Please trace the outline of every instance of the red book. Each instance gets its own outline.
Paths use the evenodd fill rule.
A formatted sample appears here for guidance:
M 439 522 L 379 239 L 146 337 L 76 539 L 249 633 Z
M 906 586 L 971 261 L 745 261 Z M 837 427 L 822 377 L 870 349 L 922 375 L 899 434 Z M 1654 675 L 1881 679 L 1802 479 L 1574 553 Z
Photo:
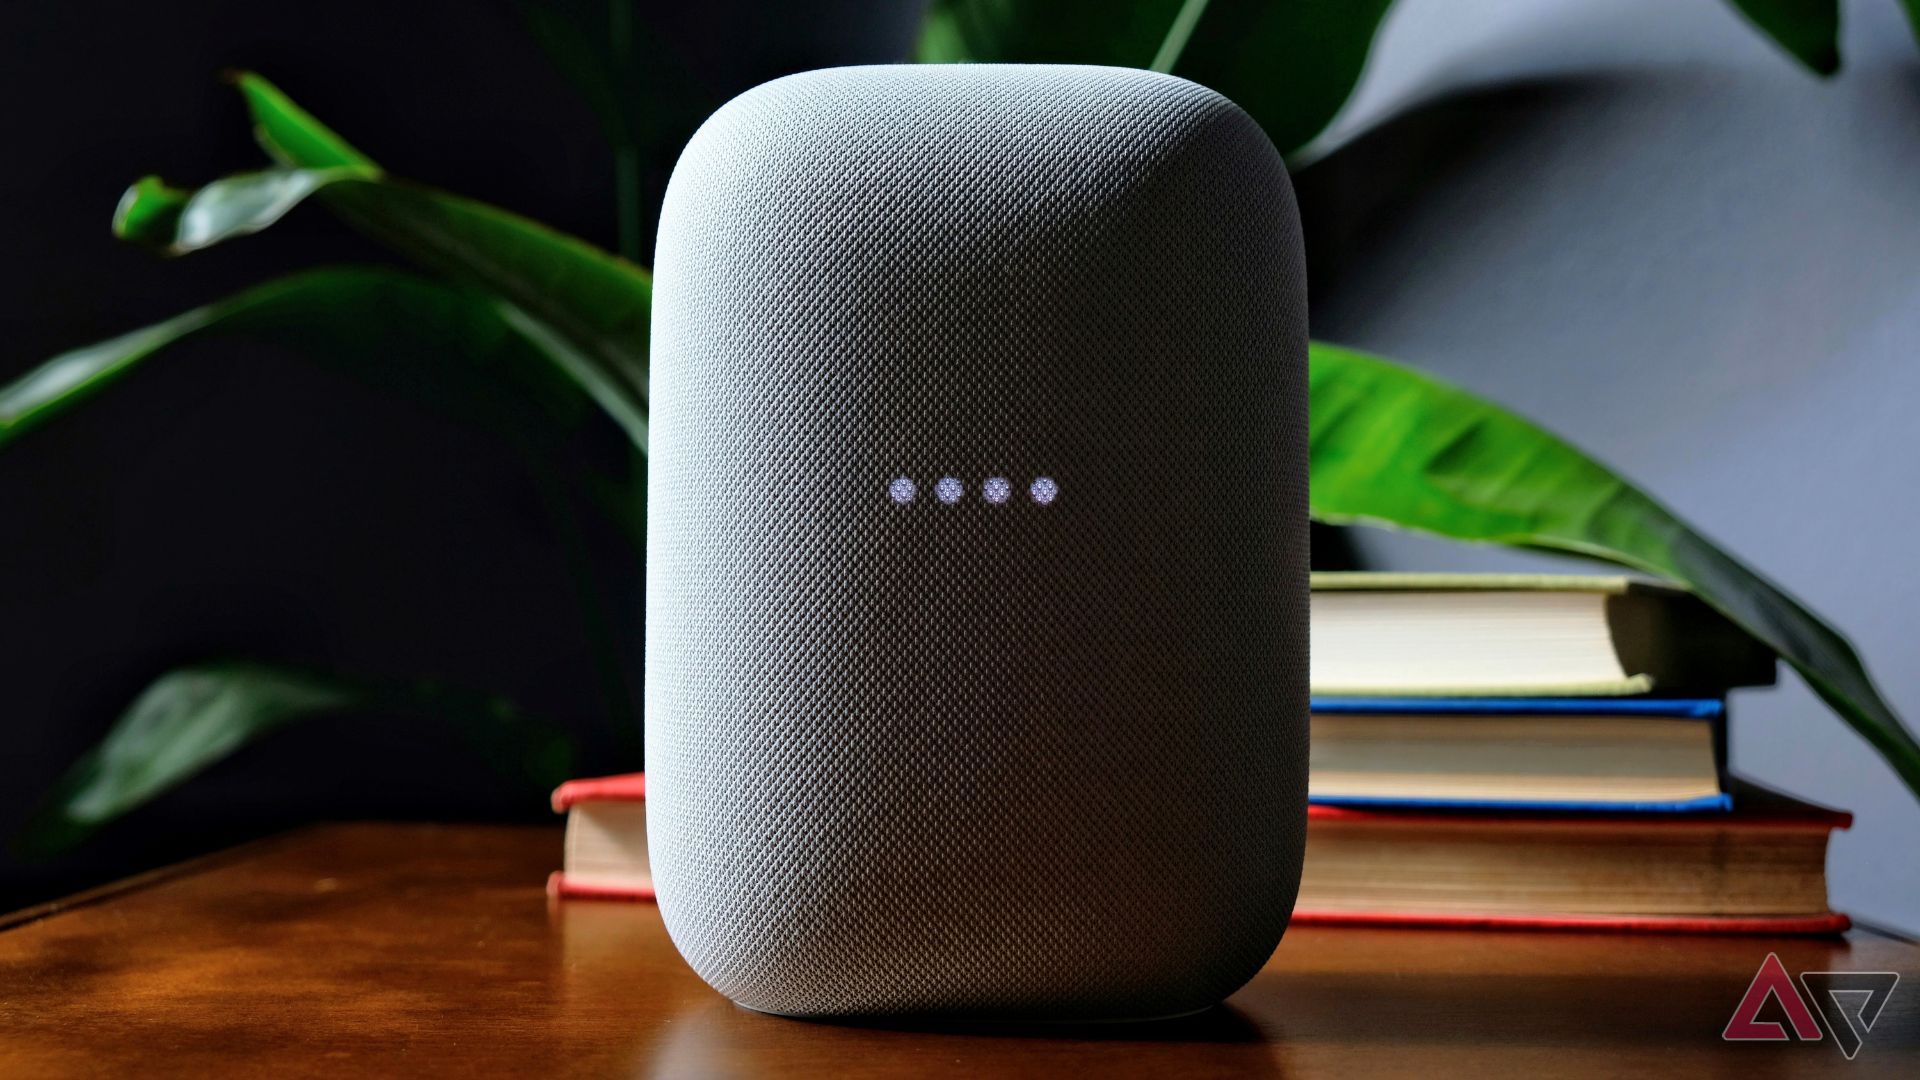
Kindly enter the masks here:
M 645 814 L 645 774 L 636 773 L 617 776 L 574 780 L 561 785 L 552 795 L 553 810 L 568 815 L 563 868 L 548 879 L 549 894 L 561 899 L 653 900 L 654 891 L 648 860 Z
M 1310 808 L 1306 859 L 1295 924 L 1588 930 L 1746 934 L 1830 933 L 1848 929 L 1849 919 L 1828 909 L 1825 860 L 1830 833 L 1849 825 L 1852 817 L 1750 785 L 1736 785 L 1733 812 L 1700 814 L 1436 813 L 1315 806 Z
M 1747 934 L 1812 934 L 1844 931 L 1850 920 L 1827 908 L 1824 862 L 1830 831 L 1848 827 L 1852 817 L 1749 785 L 1736 785 L 1734 812 L 1701 814 L 1485 813 L 1310 807 L 1306 864 L 1293 922 L 1304 925 Z M 573 899 L 652 900 L 654 893 L 647 861 L 643 773 L 570 781 L 553 792 L 553 808 L 569 815 L 564 869 L 549 877 L 550 894 Z

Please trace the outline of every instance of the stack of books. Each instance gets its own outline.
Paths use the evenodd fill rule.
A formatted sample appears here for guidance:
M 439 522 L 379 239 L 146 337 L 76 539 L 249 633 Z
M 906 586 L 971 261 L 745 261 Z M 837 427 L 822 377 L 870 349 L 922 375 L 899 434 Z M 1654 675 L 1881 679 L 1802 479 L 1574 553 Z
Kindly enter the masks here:
M 1308 853 L 1295 920 L 1304 923 L 1568 927 L 1709 932 L 1819 933 L 1845 929 L 1848 920 L 1828 909 L 1825 870 L 1827 840 L 1849 817 L 1728 778 L 1725 695 L 1730 688 L 1773 683 L 1773 653 L 1687 592 L 1620 576 L 1331 573 L 1314 575 L 1311 664 L 1313 700 Z
M 1725 694 L 1729 688 L 1772 684 L 1776 664 L 1770 652 L 1688 593 L 1620 577 L 1344 574 L 1314 575 L 1312 678 L 1314 691 L 1307 852 L 1295 923 L 1563 928 L 1738 933 L 1818 933 L 1844 930 L 1849 921 L 1828 909 L 1825 870 L 1827 840 L 1849 817 L 1728 778 Z M 548 884 L 557 898 L 647 900 L 654 896 L 646 846 L 643 775 L 573 781 L 554 792 L 553 809 L 569 815 L 564 867 Z

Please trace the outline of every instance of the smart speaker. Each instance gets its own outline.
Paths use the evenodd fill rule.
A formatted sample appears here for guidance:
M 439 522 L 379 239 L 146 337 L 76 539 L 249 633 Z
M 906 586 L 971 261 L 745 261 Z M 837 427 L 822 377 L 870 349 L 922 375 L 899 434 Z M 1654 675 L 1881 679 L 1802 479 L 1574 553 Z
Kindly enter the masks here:
M 708 119 L 681 156 L 666 194 L 654 271 L 645 733 L 650 845 L 660 910 L 676 946 L 701 977 L 741 1006 L 818 1017 L 916 1014 L 1079 1021 L 1161 1017 L 1210 1007 L 1250 979 L 1280 940 L 1296 895 L 1305 827 L 1308 663 L 1306 301 L 1297 214 L 1283 162 L 1256 123 L 1221 95 L 1172 76 L 1091 66 L 850 67 L 785 77 L 741 95 Z

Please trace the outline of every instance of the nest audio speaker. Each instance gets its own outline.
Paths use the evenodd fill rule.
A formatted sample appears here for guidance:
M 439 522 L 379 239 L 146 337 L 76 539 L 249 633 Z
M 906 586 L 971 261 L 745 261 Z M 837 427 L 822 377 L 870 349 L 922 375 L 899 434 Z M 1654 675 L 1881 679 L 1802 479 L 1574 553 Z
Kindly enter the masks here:
M 679 951 L 708 983 L 747 1008 L 800 1016 L 937 1015 L 1083 1021 L 1171 1016 L 1212 1006 L 1248 980 L 1273 951 L 1291 914 L 1302 859 L 1307 768 L 1308 603 L 1306 295 L 1297 213 L 1283 162 L 1256 122 L 1222 96 L 1179 78 L 1120 68 L 979 65 L 840 68 L 777 79 L 726 104 L 695 135 L 672 174 L 659 231 L 653 317 L 645 687 L 649 839 L 661 915 Z

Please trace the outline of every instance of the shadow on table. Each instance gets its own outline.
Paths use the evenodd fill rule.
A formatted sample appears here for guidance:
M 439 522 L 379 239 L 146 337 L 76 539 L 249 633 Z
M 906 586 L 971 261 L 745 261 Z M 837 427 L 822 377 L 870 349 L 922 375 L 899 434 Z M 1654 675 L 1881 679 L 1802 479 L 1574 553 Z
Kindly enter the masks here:
M 1257 1024 L 1232 1005 L 1220 1005 L 1190 1015 L 1158 1020 L 1115 1022 L 1049 1022 L 1017 1020 L 959 1019 L 844 1018 L 835 1020 L 769 1016 L 773 1019 L 834 1028 L 847 1027 L 881 1031 L 1005 1038 L 1070 1039 L 1088 1041 L 1164 1042 L 1225 1044 L 1266 1042 L 1267 1036 Z M 752 1015 L 764 1015 L 749 1009 L 742 1009 Z
M 988 1070 L 1011 1070 L 1030 1075 L 1105 1075 L 1174 1053 L 1205 1074 L 1259 1077 L 1280 1075 L 1267 1030 L 1233 1006 L 1221 1006 L 1189 1017 L 1140 1023 L 1052 1024 L 1009 1022 L 900 1022 L 873 1020 L 837 1022 L 779 1017 L 754 1012 L 716 997 L 678 1017 L 646 1066 L 655 1077 L 759 1075 L 858 1065 L 862 1075 L 965 1075 Z

